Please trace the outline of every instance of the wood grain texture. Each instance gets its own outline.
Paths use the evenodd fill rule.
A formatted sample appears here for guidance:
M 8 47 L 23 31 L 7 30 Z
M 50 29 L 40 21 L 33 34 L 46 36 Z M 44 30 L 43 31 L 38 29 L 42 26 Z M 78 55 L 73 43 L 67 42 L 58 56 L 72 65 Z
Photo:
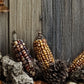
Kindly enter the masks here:
M 53 0 L 52 4 L 53 2 L 53 8 L 52 6 L 53 10 L 53 32 L 52 33 L 54 37 L 53 38 L 53 45 L 55 48 L 53 50 L 55 54 L 54 53 L 55 58 L 60 58 L 61 60 L 62 50 L 62 18 L 63 14 L 62 9 L 62 4 L 63 0 L 61 3 L 61 0 Z M 55 43 L 55 47 L 54 45 Z M 56 11 L 57 11 L 57 12 L 56 13 Z
M 80 10 L 81 8 L 80 13 L 80 33 L 81 43 L 81 47 L 82 45 L 81 49 L 84 50 L 84 38 L 83 40 L 84 36 L 84 1 L 82 0 L 80 2 Z
M 80 16 L 81 18 L 80 13 L 80 9 L 81 11 L 80 7 L 81 3 L 80 5 L 80 0 L 73 0 L 75 1 L 72 0 L 72 55 L 74 59 L 82 50 L 83 46 L 80 45 L 82 45 L 81 41 L 81 37 L 80 33 L 81 35 L 80 29 L 81 31 L 81 26 L 80 23 L 81 25 L 80 20 L 81 22 Z
M 31 42 L 33 45 L 33 42 L 38 34 L 38 32 L 41 32 L 41 23 L 40 19 L 41 13 L 41 0 L 32 0 L 32 18 L 31 31 Z
M 23 39 L 24 41 L 25 42 L 26 42 L 29 48 L 31 48 L 33 44 L 32 44 L 34 39 L 35 39 L 36 36 L 39 31 L 41 31 L 41 23 L 39 19 L 39 18 L 41 14 L 41 0 L 10 0 L 10 33 L 9 31 L 10 35 L 10 44 L 12 40 L 12 32 L 15 30 L 17 33 L 17 35 L 19 39 Z
M 1 51 L 3 56 L 4 55 L 8 53 L 8 13 L 0 13 L 0 53 Z M 8 6 L 8 0 L 6 0 L 5 3 L 6 6 Z
M 72 46 L 71 48 L 72 44 L 72 41 L 71 43 L 72 37 L 72 33 L 71 20 L 71 0 L 63 0 L 62 3 L 62 16 L 61 14 L 62 18 L 62 53 L 61 58 L 67 61 L 68 63 L 71 59 L 71 57 L 72 53 L 71 55 L 72 51 Z
M 84 34 L 84 26 L 83 21 L 84 23 L 84 19 L 83 17 L 84 13 L 83 8 L 84 10 L 84 3 L 83 5 L 84 1 L 82 0 L 61 0 L 63 1 L 59 0 L 42 0 L 42 8 L 43 22 L 42 27 L 43 27 L 42 29 L 43 33 L 46 37 L 49 43 L 49 45 L 51 49 L 53 52 L 54 57 L 57 58 L 64 60 L 68 62 L 72 61 L 78 54 L 84 50 L 84 38 L 83 40 Z
M 52 45 L 54 47 L 52 43 L 53 42 L 52 33 L 53 29 L 52 31 L 52 25 L 53 27 L 52 22 L 53 21 L 52 14 L 52 0 L 42 0 L 42 19 L 43 17 L 42 22 L 42 32 L 44 36 L 47 40 L 50 47 L 52 50 Z M 54 52 L 53 49 L 52 51 Z

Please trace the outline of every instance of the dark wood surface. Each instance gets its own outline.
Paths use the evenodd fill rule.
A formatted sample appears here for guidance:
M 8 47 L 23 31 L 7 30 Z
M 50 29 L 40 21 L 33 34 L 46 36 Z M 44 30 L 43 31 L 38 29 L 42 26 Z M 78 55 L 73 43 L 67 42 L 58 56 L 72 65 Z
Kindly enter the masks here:
M 42 10 L 43 20 L 42 22 L 43 28 L 42 30 L 45 37 L 46 35 L 46 37 L 48 41 L 48 43 L 53 53 L 55 58 L 59 58 L 63 60 L 66 60 L 67 62 L 71 61 L 80 53 L 84 50 L 84 23 L 83 25 L 84 19 L 84 1 L 82 0 L 42 0 Z

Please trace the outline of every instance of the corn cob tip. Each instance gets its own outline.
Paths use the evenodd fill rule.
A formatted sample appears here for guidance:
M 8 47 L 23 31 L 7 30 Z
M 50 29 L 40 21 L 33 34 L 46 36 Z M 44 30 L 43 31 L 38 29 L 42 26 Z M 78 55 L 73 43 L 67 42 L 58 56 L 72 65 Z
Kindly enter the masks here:
M 38 38 L 41 39 L 42 37 L 42 33 L 40 32 L 38 32 Z
M 13 40 L 17 40 L 17 35 L 16 31 L 13 31 L 12 34 Z
M 38 31 L 38 35 L 43 33 L 39 32 Z

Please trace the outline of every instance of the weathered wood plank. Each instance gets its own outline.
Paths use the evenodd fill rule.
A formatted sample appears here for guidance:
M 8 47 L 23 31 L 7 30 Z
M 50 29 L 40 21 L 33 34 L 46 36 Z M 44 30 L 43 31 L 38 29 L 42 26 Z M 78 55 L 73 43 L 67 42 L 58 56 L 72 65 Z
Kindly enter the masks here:
M 9 31 L 10 41 L 9 40 L 10 44 L 10 51 L 11 49 L 11 43 L 13 39 L 12 40 L 12 35 L 13 31 L 17 31 L 16 28 L 16 22 L 17 24 L 16 19 L 16 7 L 17 9 L 16 5 L 16 1 L 18 0 L 9 0 L 10 4 L 10 11 L 9 15 L 10 17 L 9 22 L 10 20 L 9 25 L 9 29 L 10 27 Z
M 44 0 L 42 4 L 44 5 L 42 5 L 43 9 L 42 11 L 43 13 L 43 32 L 47 39 L 50 44 L 49 46 L 52 48 L 53 54 L 55 57 L 55 58 L 66 59 L 64 60 L 69 60 L 68 58 L 72 57 L 71 56 L 71 4 L 70 0 L 67 1 L 65 0 L 60 1 L 62 0 L 51 0 L 51 3 L 49 0 L 49 2 L 46 0 Z
M 28 47 L 30 47 L 34 44 L 32 44 L 35 37 L 36 37 L 37 33 L 37 32 L 41 31 L 41 23 L 39 19 L 39 18 L 41 14 L 41 0 L 35 0 L 37 1 L 33 0 L 10 0 L 10 44 L 12 40 L 12 32 L 15 30 L 17 32 L 18 38 L 25 40 L 23 41 L 27 43 Z
M 27 39 L 26 40 L 27 36 L 26 34 L 28 33 L 26 32 L 28 27 L 27 26 L 27 7 L 28 3 L 27 5 L 27 0 L 24 1 L 24 0 L 22 2 L 22 29 L 21 27 L 22 32 L 20 33 L 22 33 L 22 37 L 21 37 L 26 43 Z M 22 0 L 20 0 L 20 1 L 21 1 Z
M 52 0 L 42 0 L 42 17 L 43 15 L 42 26 L 43 27 L 42 30 L 43 34 L 47 40 L 48 43 L 50 47 L 53 52 L 54 55 L 53 47 L 54 47 L 52 43 L 53 42 L 52 31 L 53 33 L 52 26 L 53 28 L 52 21 L 53 21 L 52 14 Z
M 84 50 L 84 38 L 83 40 L 84 36 L 84 0 L 81 0 L 80 3 L 80 32 L 81 44 L 81 49 Z
M 26 8 L 27 9 L 26 12 L 27 13 L 26 20 L 27 20 L 26 25 L 27 25 L 26 32 L 26 36 L 27 44 L 29 47 L 30 48 L 32 43 L 31 38 L 32 33 L 31 35 L 32 31 L 31 30 L 32 26 L 31 28 L 32 22 L 32 1 L 31 0 L 27 0 L 27 1 L 26 5 L 27 3 Z
M 40 19 L 41 13 L 41 0 L 36 0 L 38 1 L 32 0 L 32 23 L 31 27 L 32 27 L 31 31 L 32 31 L 31 36 L 31 40 L 32 42 L 31 41 L 32 45 L 35 38 L 38 34 L 38 32 L 41 32 L 41 23 Z
M 2 53 L 4 55 L 8 53 L 8 13 L 0 13 L 0 50 Z M 6 0 L 5 3 L 6 6 L 8 6 L 8 0 Z
M 84 34 L 84 30 L 83 26 L 84 26 L 83 22 L 84 22 L 83 14 L 84 10 L 83 12 L 84 7 L 83 0 L 61 0 L 63 1 L 59 0 L 50 0 L 52 1 L 43 0 L 42 3 L 42 8 L 43 22 L 42 26 L 43 28 L 42 30 L 47 39 L 49 43 L 49 45 L 52 49 L 53 53 L 56 58 L 58 58 L 66 60 L 67 62 L 72 60 L 73 59 L 83 50 L 84 50 L 84 40 L 83 38 Z M 52 38 L 49 37 L 51 36 Z
M 63 0 L 61 9 L 62 15 L 61 14 L 62 18 L 62 53 L 61 57 L 62 59 L 67 61 L 68 63 L 71 59 L 72 53 L 72 49 L 71 47 L 72 43 L 71 45 L 72 41 L 71 43 L 72 37 L 72 33 L 71 29 L 72 31 L 71 24 L 71 3 L 72 5 L 71 0 Z
M 22 20 L 23 22 L 23 17 L 24 15 L 27 16 L 24 14 L 23 16 L 23 11 L 22 7 L 24 3 L 23 4 L 23 0 L 17 0 L 16 3 L 16 29 L 17 35 L 19 39 L 22 38 L 22 34 L 25 32 L 23 32 L 25 28 L 23 28 L 23 23 Z M 24 5 L 24 9 L 25 11 L 25 7 Z M 25 39 L 25 35 L 24 33 L 24 37 Z M 25 2 L 25 1 L 24 0 L 24 2 Z M 25 21 L 24 20 L 24 22 L 25 22 Z M 24 39 L 23 38 L 23 40 L 24 40 Z
M 53 0 L 52 4 L 53 2 L 53 7 L 52 5 L 53 9 L 53 49 L 55 56 L 55 58 L 60 58 L 61 60 L 62 50 L 62 11 L 61 6 L 62 6 L 61 2 L 62 4 L 61 0 Z
M 80 0 L 72 0 L 72 59 L 74 59 L 82 50 L 81 43 L 80 30 L 80 20 L 81 22 L 80 15 L 80 9 L 81 11 L 80 7 L 81 3 L 80 5 Z
M 71 0 L 66 1 L 68 0 L 61 0 L 63 1 L 59 0 L 53 0 L 53 40 L 54 38 L 53 42 L 54 44 L 53 45 L 54 49 L 52 49 L 56 52 L 55 53 L 56 58 L 63 59 L 63 60 L 67 60 L 68 61 L 71 56 Z

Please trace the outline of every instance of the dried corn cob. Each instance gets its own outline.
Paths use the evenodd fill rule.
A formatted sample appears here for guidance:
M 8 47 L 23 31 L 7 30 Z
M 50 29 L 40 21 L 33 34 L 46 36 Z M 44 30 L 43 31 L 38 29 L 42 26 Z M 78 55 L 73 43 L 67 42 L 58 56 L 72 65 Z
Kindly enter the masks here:
M 23 66 L 27 72 L 28 72 L 30 76 L 35 76 L 35 72 L 32 61 L 31 60 L 31 55 L 29 54 L 29 50 L 26 48 L 25 43 L 21 40 L 17 40 L 12 43 L 13 48 L 13 52 L 14 51 L 16 55 L 17 61 L 22 61 Z
M 54 59 L 51 51 L 47 43 L 46 39 L 42 38 L 42 34 L 40 32 L 38 35 L 38 38 L 35 40 L 33 45 L 36 56 L 39 62 L 41 62 L 45 70 L 46 69 L 49 67 L 49 64 L 54 62 Z
M 74 71 L 78 69 L 76 68 L 80 68 L 84 66 L 84 51 L 74 60 L 69 68 L 69 72 L 73 72 Z
M 25 70 L 28 72 L 29 76 L 33 77 L 36 76 L 34 65 L 32 61 L 32 59 L 28 49 L 26 47 L 25 43 L 21 40 L 17 40 L 17 36 L 15 30 L 13 33 L 13 38 L 14 42 L 13 40 L 12 45 L 13 51 L 16 56 L 17 61 L 21 61 Z

